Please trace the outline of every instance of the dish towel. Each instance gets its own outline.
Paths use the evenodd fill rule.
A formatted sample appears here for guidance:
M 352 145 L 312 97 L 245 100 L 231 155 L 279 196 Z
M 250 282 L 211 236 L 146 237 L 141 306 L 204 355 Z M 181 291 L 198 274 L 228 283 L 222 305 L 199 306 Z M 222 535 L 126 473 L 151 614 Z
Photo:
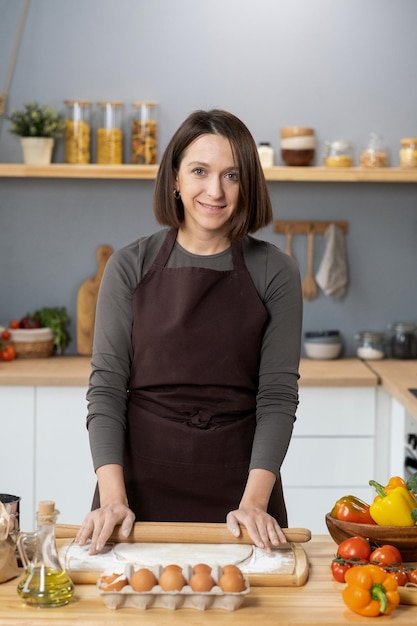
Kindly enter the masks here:
M 330 224 L 325 233 L 325 251 L 319 268 L 316 275 L 316 281 L 325 294 L 335 299 L 340 299 L 345 295 L 349 280 L 347 258 L 345 247 L 344 235 L 341 229 L 334 224 Z

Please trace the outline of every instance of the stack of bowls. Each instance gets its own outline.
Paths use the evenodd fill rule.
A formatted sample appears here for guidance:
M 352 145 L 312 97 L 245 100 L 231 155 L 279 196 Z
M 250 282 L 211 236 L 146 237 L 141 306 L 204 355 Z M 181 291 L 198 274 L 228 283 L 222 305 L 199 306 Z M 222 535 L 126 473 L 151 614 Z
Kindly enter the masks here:
M 327 330 L 323 331 L 309 331 L 305 332 L 304 337 L 305 338 L 304 345 L 306 356 L 313 359 L 326 360 L 335 359 L 339 357 L 342 349 L 342 339 L 338 330 Z
M 282 127 L 280 132 L 281 138 L 281 156 L 284 163 L 289 166 L 307 166 L 311 164 L 315 155 L 315 138 L 314 129 L 305 127 L 295 126 Z

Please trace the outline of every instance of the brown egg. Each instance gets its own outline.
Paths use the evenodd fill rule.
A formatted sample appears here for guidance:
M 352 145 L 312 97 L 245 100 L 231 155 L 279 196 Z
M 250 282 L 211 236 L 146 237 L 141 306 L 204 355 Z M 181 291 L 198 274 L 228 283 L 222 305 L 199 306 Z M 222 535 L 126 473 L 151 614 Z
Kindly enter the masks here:
M 236 593 L 241 592 L 245 590 L 245 582 L 243 576 L 231 571 L 222 575 L 219 581 L 219 585 L 223 592 L 227 592 Z
M 159 584 L 164 591 L 180 591 L 186 584 L 186 580 L 182 573 L 182 569 L 176 565 L 171 565 L 165 567 L 159 579 Z
M 176 564 L 168 564 L 170 565 L 166 565 L 163 569 L 163 571 L 171 571 L 169 570 L 178 571 L 182 572 L 182 567 Z
M 194 592 L 209 592 L 215 584 L 215 581 L 209 573 L 202 571 L 194 574 L 190 579 L 189 584 Z
M 101 577 L 100 589 L 107 592 L 114 591 L 119 591 L 128 584 L 127 578 L 122 574 L 114 573 L 110 575 L 105 575 Z
M 241 571 L 236 565 L 232 564 L 229 564 L 222 567 L 222 573 L 224 574 L 229 573 L 233 573 L 239 575 L 243 578 L 243 575 Z
M 130 584 L 135 591 L 142 592 L 150 591 L 154 586 L 158 584 L 157 578 L 155 576 L 152 571 L 146 568 L 142 568 L 135 571 L 132 575 L 130 579 Z
M 202 572 L 209 574 L 211 574 L 212 569 L 208 564 L 200 563 L 195 565 L 194 565 L 192 569 L 194 574 Z

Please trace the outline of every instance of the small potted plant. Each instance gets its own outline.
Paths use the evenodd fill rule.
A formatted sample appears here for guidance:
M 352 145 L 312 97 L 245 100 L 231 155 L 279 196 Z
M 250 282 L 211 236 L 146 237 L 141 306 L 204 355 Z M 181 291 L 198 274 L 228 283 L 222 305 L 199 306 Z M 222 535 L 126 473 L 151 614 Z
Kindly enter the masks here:
M 44 105 L 40 105 L 36 102 L 25 104 L 23 110 L 14 110 L 7 119 L 12 123 L 8 131 L 19 136 L 20 135 L 24 161 L 27 164 L 46 165 L 50 163 L 55 139 L 62 136 L 64 128 L 64 118 L 56 110 Z

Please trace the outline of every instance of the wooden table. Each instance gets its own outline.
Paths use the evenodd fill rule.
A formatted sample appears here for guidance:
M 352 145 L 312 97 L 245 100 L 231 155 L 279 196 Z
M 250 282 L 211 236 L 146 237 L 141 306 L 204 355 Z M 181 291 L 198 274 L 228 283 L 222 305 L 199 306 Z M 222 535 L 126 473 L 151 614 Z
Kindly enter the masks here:
M 111 610 L 104 605 L 97 594 L 94 585 L 76 585 L 74 598 L 68 606 L 49 609 L 36 609 L 26 606 L 16 594 L 17 579 L 0 585 L 0 625 L 15 626 L 43 626 L 47 624 L 63 626 L 93 626 L 134 624 L 160 626 L 184 625 L 201 626 L 208 625 L 225 626 L 229 625 L 250 626 L 257 624 L 264 626 L 335 626 L 354 623 L 372 623 L 370 619 L 354 614 L 344 605 L 341 594 L 343 585 L 333 580 L 330 571 L 330 563 L 335 553 L 336 545 L 329 536 L 314 536 L 309 543 L 303 544 L 310 560 L 310 574 L 308 582 L 303 587 L 252 587 L 242 606 L 236 611 L 212 610 L 202 611 L 187 609 L 174 611 L 165 609 L 152 609 L 141 611 L 130 609 Z M 417 621 L 417 605 L 400 605 L 391 616 L 383 617 L 383 623 L 412 624 Z

